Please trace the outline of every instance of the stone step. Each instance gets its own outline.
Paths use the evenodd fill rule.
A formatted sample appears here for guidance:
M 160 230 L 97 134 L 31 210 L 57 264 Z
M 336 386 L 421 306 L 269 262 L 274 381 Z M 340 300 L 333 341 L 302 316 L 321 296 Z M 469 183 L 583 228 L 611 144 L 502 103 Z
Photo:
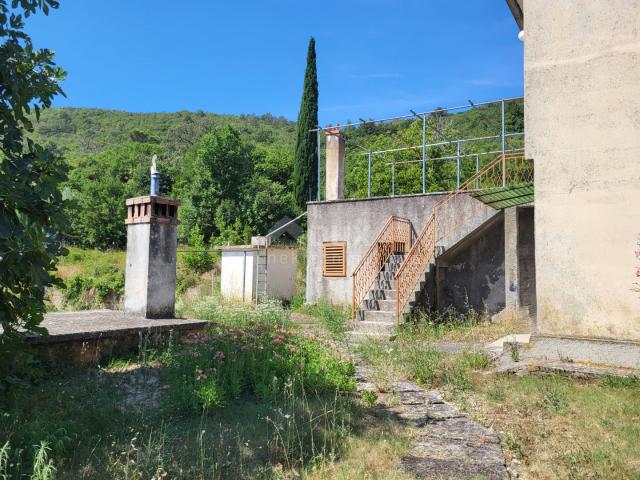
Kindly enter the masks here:
M 369 310 L 361 310 L 362 314 L 363 321 L 378 322 L 382 322 L 395 323 L 395 310 L 391 311 L 385 311 L 377 310 L 379 311 Z
M 366 300 L 395 300 L 397 297 L 397 291 L 388 289 L 389 290 L 381 289 L 372 289 L 367 296 Z
M 367 320 L 359 322 L 358 321 L 355 331 L 359 332 L 380 333 L 393 334 L 396 326 L 395 322 L 390 322 L 370 321 Z
M 386 271 L 381 271 L 378 275 L 377 279 L 381 281 L 383 280 L 388 281 L 393 281 L 395 278 L 395 274 L 394 272 Z
M 376 279 L 373 284 L 372 288 L 380 290 L 395 290 L 396 288 L 396 281 L 392 280 Z
M 369 339 L 387 340 L 393 335 L 386 332 L 379 332 L 357 331 L 356 330 L 347 332 L 347 338 L 350 343 L 356 345 Z
M 396 300 L 374 299 L 365 299 L 362 306 L 362 310 L 373 311 L 395 311 L 396 305 Z

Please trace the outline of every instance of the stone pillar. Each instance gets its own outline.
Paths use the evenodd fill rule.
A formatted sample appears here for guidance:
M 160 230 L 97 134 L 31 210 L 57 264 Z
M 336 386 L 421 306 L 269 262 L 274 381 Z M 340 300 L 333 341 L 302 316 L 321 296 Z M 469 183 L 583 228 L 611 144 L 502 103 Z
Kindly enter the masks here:
M 345 140 L 338 126 L 326 130 L 326 189 L 325 200 L 336 200 L 344 198 L 344 168 L 345 146 Z
M 180 201 L 156 196 L 144 196 L 126 199 L 127 217 L 125 221 L 127 228 L 127 246 L 124 308 L 127 313 L 148 318 L 173 318 L 175 311 L 177 230 L 177 212 Z
M 505 310 L 517 313 L 519 310 L 519 298 L 518 251 L 518 216 L 517 207 L 512 207 L 504 210 L 504 234 L 505 238 L 504 247 L 505 294 Z

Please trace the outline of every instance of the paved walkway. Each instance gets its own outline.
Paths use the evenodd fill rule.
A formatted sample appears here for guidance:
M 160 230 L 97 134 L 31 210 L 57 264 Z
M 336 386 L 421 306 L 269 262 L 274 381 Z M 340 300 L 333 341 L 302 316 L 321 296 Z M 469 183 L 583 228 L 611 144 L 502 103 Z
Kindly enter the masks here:
M 393 383 L 389 390 L 399 396 L 399 402 L 389 402 L 391 394 L 379 394 L 379 404 L 399 420 L 418 427 L 422 433 L 408 454 L 401 459 L 403 467 L 420 479 L 475 479 L 500 480 L 509 478 L 504 456 L 495 433 L 472 420 L 450 403 L 444 401 L 440 393 L 434 390 L 426 390 L 409 380 Z M 368 367 L 359 365 L 355 368 L 358 391 L 375 390 L 375 385 L 370 381 L 371 373 Z

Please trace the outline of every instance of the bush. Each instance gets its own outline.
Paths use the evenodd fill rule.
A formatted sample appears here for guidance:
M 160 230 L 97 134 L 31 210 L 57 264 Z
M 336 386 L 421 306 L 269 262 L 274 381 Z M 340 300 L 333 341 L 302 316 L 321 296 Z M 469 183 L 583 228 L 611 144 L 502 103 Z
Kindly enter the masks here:
M 97 278 L 78 275 L 72 277 L 67 283 L 63 291 L 65 303 L 72 306 L 77 309 L 87 309 L 103 305 L 110 295 L 117 297 L 123 296 L 124 290 L 124 274 L 115 267 L 110 271 Z
M 204 240 L 204 236 L 197 227 L 194 227 L 190 236 L 190 250 L 194 250 L 194 252 L 183 253 L 182 263 L 187 272 L 199 274 L 209 271 L 214 267 L 215 261 L 214 257 L 207 251 L 209 247 Z
M 353 364 L 342 359 L 335 352 L 313 338 L 292 334 L 275 324 L 249 321 L 246 327 L 237 327 L 215 323 L 205 332 L 187 336 L 183 344 L 166 354 L 164 360 L 165 366 L 161 373 L 165 404 L 171 408 L 196 411 L 222 407 L 229 402 L 237 400 L 245 393 L 267 400 L 277 398 L 287 387 L 296 390 L 306 389 L 320 394 L 353 391 L 355 387 Z

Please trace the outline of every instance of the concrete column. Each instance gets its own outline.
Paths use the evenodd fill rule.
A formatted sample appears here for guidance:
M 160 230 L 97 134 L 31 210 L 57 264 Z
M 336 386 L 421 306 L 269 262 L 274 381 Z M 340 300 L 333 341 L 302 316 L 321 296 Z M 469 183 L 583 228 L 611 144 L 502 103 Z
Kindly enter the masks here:
M 339 126 L 326 130 L 326 191 L 325 200 L 336 200 L 344 198 L 344 170 L 345 142 L 344 137 L 340 131 Z
M 147 318 L 173 318 L 175 311 L 177 230 L 177 212 L 180 201 L 154 196 L 145 196 L 127 199 L 127 217 L 125 221 L 127 228 L 127 246 L 124 308 L 127 313 Z
M 504 248 L 505 293 L 505 311 L 519 312 L 519 297 L 518 286 L 519 282 L 518 267 L 518 222 L 517 207 L 504 209 L 504 233 L 505 237 Z

